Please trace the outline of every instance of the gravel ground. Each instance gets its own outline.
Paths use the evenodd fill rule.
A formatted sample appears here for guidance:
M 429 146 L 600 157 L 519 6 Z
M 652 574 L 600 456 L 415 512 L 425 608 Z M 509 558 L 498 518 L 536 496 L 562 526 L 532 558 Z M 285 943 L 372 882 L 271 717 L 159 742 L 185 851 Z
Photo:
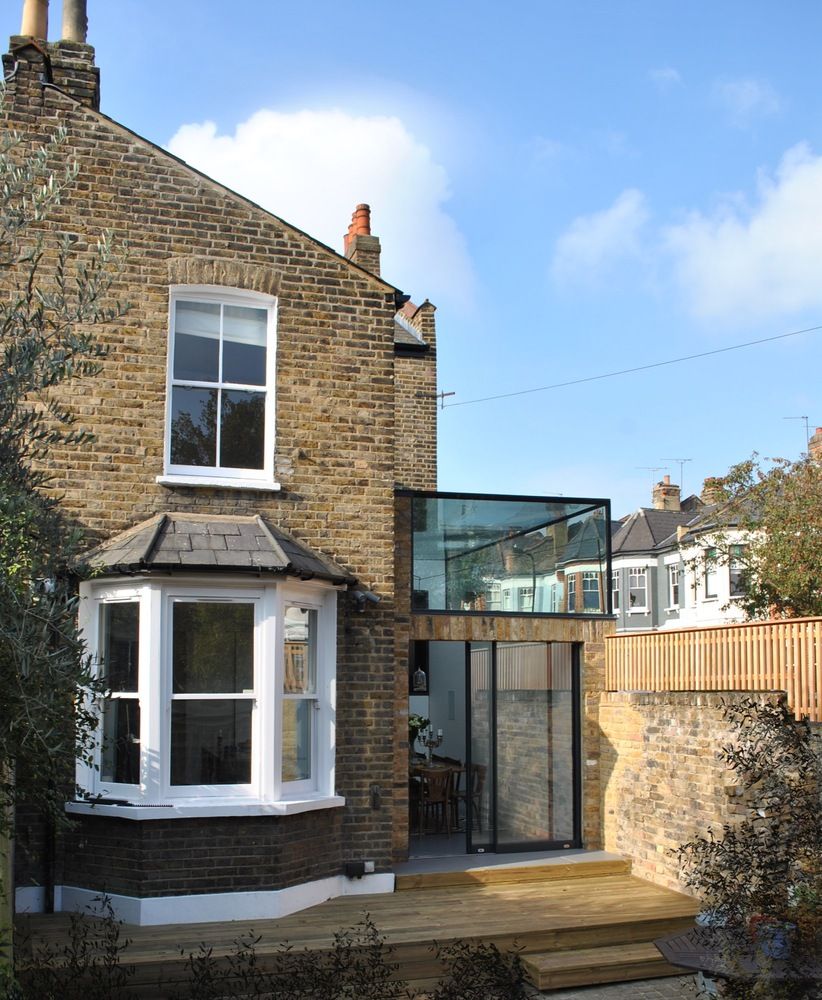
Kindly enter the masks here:
M 543 997 L 547 1000 L 693 1000 L 697 996 L 693 976 L 653 979 L 641 981 L 566 989 L 535 994 L 536 997 Z

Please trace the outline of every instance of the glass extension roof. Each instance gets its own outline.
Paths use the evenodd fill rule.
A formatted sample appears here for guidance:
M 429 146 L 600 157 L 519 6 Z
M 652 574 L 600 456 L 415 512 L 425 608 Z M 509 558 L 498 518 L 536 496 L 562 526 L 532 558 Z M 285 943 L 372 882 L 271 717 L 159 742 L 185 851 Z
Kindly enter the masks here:
M 563 614 L 609 614 L 609 504 L 606 500 L 518 497 L 490 497 L 450 494 L 412 494 L 413 554 L 413 605 L 415 610 Z

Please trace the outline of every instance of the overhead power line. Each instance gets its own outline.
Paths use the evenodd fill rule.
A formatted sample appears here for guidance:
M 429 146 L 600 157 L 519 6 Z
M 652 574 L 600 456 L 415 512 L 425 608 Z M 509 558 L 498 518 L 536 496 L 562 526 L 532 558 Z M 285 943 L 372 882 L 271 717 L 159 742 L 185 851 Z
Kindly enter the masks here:
M 822 330 L 822 324 L 820 325 L 783 334 L 754 340 L 739 344 L 662 361 L 647 364 L 611 372 L 567 381 L 544 386 L 444 404 L 442 408 L 456 407 L 557 389 L 653 369 L 728 352 Z

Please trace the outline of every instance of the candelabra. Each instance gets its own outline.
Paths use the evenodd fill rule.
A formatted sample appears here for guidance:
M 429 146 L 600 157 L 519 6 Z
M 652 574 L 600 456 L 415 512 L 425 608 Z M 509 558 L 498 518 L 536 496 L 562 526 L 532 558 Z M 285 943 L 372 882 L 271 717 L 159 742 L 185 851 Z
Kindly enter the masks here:
M 435 737 L 433 730 L 429 729 L 427 735 L 422 737 L 422 742 L 427 751 L 427 759 L 429 763 L 431 762 L 433 749 L 439 748 L 443 741 L 442 731 L 440 729 Z

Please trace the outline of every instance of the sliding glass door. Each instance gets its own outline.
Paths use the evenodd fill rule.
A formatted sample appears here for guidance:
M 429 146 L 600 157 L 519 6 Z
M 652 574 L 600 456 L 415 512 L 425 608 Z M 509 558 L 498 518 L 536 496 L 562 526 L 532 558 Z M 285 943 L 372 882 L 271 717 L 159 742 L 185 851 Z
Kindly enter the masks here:
M 469 740 L 466 778 L 470 793 L 467 797 L 468 852 L 535 850 L 550 847 L 579 846 L 579 649 L 575 644 L 530 642 L 469 643 L 467 657 L 469 716 Z

